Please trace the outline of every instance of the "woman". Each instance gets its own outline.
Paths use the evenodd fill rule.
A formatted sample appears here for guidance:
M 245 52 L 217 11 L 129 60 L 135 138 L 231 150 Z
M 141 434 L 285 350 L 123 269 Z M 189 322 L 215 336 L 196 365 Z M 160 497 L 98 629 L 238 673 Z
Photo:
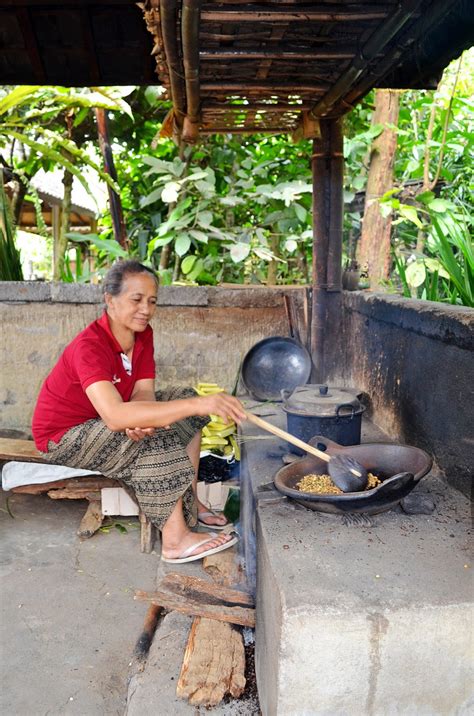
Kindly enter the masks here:
M 162 560 L 176 563 L 191 561 L 228 548 L 237 541 L 231 534 L 197 533 L 190 530 L 188 525 L 194 523 L 193 508 L 196 501 L 199 522 L 223 530 L 225 518 L 208 512 L 195 496 L 202 427 L 207 423 L 209 414 L 217 414 L 225 421 L 240 421 L 246 417 L 241 403 L 235 398 L 224 393 L 200 397 L 190 388 L 154 392 L 155 367 L 153 353 L 153 334 L 149 323 L 155 311 L 157 299 L 157 281 L 153 272 L 136 261 L 119 261 L 111 268 L 104 281 L 105 311 L 101 318 L 89 325 L 68 345 L 42 386 L 33 417 L 32 430 L 36 445 L 48 462 L 98 471 L 106 476 L 120 480 L 133 489 L 141 509 L 162 532 Z

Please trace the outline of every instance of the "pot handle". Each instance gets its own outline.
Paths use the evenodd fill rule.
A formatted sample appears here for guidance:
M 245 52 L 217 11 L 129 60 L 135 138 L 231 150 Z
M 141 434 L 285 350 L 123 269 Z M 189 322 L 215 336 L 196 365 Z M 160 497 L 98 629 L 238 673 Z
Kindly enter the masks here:
M 281 389 L 280 392 L 281 397 L 282 401 L 286 401 L 290 396 L 292 393 L 292 391 L 287 389 Z
M 355 414 L 355 410 L 354 406 L 350 403 L 346 403 L 348 404 L 341 404 L 337 406 L 336 411 L 336 416 L 337 418 L 342 417 L 350 417 L 351 421 L 354 418 Z M 350 415 L 345 415 L 341 416 L 340 411 L 344 409 L 349 409 L 350 411 Z
M 393 476 L 388 479 L 383 481 L 382 484 L 377 487 L 374 492 L 376 492 L 377 496 L 384 495 L 389 495 L 407 486 L 409 483 L 414 481 L 414 475 L 408 472 L 404 472 Z
M 344 447 L 337 443 L 331 440 L 325 436 L 320 435 L 316 435 L 311 438 L 308 442 L 308 444 L 321 450 L 326 451 L 331 453 L 339 451 L 344 449 Z

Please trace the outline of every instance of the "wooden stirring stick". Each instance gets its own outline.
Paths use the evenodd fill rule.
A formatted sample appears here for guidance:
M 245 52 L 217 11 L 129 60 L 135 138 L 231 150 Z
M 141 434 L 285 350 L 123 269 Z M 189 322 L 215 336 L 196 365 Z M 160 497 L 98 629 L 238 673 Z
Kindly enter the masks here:
M 328 463 L 330 463 L 333 458 L 328 454 L 304 442 L 298 438 L 251 413 L 246 412 L 246 416 L 247 420 L 266 431 L 271 433 L 292 444 L 308 453 L 321 459 Z M 354 475 L 359 478 L 363 475 L 358 469 L 355 469 L 349 464 L 347 466 L 347 470 Z

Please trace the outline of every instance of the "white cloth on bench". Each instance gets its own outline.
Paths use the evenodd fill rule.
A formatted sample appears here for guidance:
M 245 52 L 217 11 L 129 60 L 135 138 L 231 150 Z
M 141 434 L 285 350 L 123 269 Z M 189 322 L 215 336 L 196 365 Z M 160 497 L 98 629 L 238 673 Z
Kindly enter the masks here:
M 43 463 L 29 463 L 12 461 L 5 464 L 2 470 L 2 489 L 9 490 L 23 485 L 40 484 L 66 479 L 90 475 L 99 475 L 102 473 L 87 470 Z

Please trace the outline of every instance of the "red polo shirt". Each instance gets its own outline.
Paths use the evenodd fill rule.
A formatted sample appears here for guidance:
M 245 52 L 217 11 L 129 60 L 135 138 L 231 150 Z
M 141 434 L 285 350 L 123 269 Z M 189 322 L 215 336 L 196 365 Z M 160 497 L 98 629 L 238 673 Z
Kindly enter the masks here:
M 44 382 L 37 401 L 32 423 L 33 438 L 38 449 L 47 453 L 48 440 L 53 440 L 56 444 L 66 432 L 75 425 L 100 417 L 85 393 L 87 386 L 99 381 L 109 381 L 113 383 L 125 402 L 129 401 L 136 381 L 142 379 L 152 379 L 156 376 L 153 349 L 153 332 L 149 325 L 142 333 L 136 333 L 132 359 L 132 368 L 131 375 L 127 374 L 121 359 L 122 349 L 110 329 L 107 312 L 103 316 L 88 326 L 67 346 L 53 369 Z

